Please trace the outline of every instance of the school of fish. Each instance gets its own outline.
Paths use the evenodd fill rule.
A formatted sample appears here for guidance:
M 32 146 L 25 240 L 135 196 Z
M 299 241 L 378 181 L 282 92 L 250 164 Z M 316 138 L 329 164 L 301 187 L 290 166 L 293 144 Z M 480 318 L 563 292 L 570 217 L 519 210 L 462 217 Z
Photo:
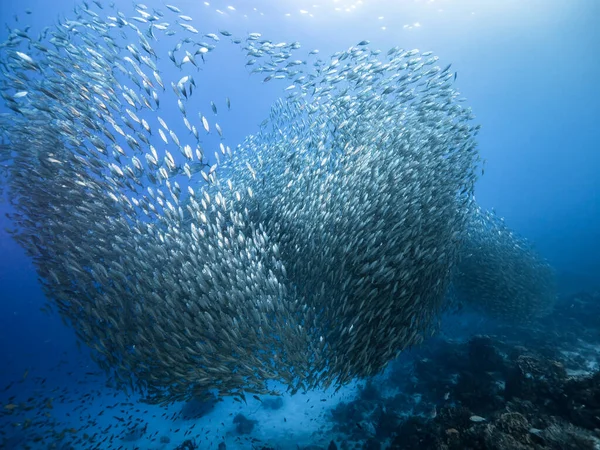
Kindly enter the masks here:
M 275 394 L 272 381 L 282 382 L 292 392 L 338 385 L 380 372 L 403 349 L 418 344 L 435 331 L 456 272 L 461 290 L 495 311 L 536 311 L 551 303 L 550 268 L 509 232 L 474 205 L 473 192 L 479 165 L 473 114 L 453 87 L 456 74 L 435 64 L 439 59 L 430 52 L 393 48 L 384 53 L 370 48 L 367 40 L 322 60 L 315 49 L 303 60 L 294 58 L 300 43 L 275 43 L 254 32 L 240 38 L 225 30 L 203 33 L 177 6 L 167 5 L 160 10 L 138 3 L 129 15 L 96 1 L 75 7 L 72 19 L 61 19 L 38 36 L 14 27 L 0 49 L 0 90 L 6 109 L 1 116 L 0 175 L 12 208 L 13 235 L 34 262 L 47 298 L 121 387 L 142 391 L 149 403 L 167 403 L 217 392 L 244 401 L 247 394 Z M 233 149 L 226 144 L 216 102 L 209 103 L 212 114 L 202 114 L 192 97 L 202 76 L 198 66 L 210 63 L 210 53 L 225 45 L 237 45 L 247 56 L 246 65 L 265 82 L 282 79 L 290 83 L 257 132 Z M 165 104 L 176 104 L 188 133 L 180 136 L 160 113 Z M 164 79 L 164 64 L 173 64 L 182 71 L 180 79 Z M 210 157 L 205 150 L 208 137 L 218 138 L 218 151 Z
M 528 242 L 509 229 L 501 218 L 493 212 L 484 210 L 474 203 L 468 218 L 465 238 L 462 243 L 458 267 L 453 276 L 453 289 L 458 301 L 462 301 L 492 316 L 512 320 L 529 321 L 538 316 L 550 313 L 557 298 L 557 289 L 554 272 L 550 265 L 539 256 Z

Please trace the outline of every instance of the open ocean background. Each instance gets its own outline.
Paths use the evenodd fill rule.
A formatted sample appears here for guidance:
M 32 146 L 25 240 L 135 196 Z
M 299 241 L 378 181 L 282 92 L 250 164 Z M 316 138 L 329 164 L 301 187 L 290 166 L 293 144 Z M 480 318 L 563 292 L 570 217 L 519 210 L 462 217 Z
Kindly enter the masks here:
M 275 41 L 300 41 L 303 50 L 319 49 L 321 58 L 368 38 L 371 47 L 385 50 L 394 46 L 435 51 L 442 67 L 450 63 L 457 76 L 455 86 L 466 98 L 482 128 L 478 138 L 480 155 L 486 160 L 485 173 L 477 182 L 476 199 L 482 207 L 495 210 L 512 230 L 528 239 L 556 271 L 561 298 L 568 299 L 583 291 L 592 298 L 600 287 L 600 2 L 595 0 L 513 0 L 491 1 L 445 0 L 415 1 L 285 0 L 201 1 L 172 0 L 184 13 L 192 17 L 201 33 L 225 29 L 241 35 L 256 31 Z M 39 310 L 45 301 L 33 264 L 7 233 L 9 206 L 5 200 L 0 205 L 0 412 L 6 404 L 32 405 L 30 413 L 46 419 L 45 440 L 38 444 L 29 440 L 44 427 L 23 429 L 23 419 L 5 413 L 0 419 L 0 442 L 7 448 L 111 448 L 170 449 L 195 436 L 201 448 L 216 448 L 222 440 L 230 448 L 263 448 L 249 437 L 277 448 L 302 448 L 316 442 L 327 447 L 312 434 L 330 428 L 330 411 L 341 401 L 351 401 L 359 390 L 354 383 L 334 395 L 319 393 L 284 395 L 281 409 L 268 410 L 252 399 L 247 406 L 225 400 L 197 420 L 167 419 L 181 410 L 182 404 L 167 408 L 138 404 L 136 399 L 105 387 L 105 377 L 90 358 L 87 349 L 77 347 L 75 333 L 64 325 L 57 314 L 45 315 Z M 275 81 L 263 83 L 264 74 L 249 75 L 239 46 L 228 46 L 210 56 L 211 60 L 196 77 L 200 100 L 218 99 L 223 109 L 225 96 L 231 97 L 231 113 L 221 120 L 231 147 L 256 130 L 287 84 Z M 0 22 L 14 28 L 30 24 L 34 34 L 72 11 L 73 1 L 0 1 Z M 442 336 L 467 339 L 478 333 L 490 334 L 499 325 L 484 317 L 464 314 L 445 318 Z M 130 421 L 140 419 L 148 423 L 147 434 L 131 440 L 122 439 L 123 422 L 114 416 Z M 237 433 L 231 417 L 239 412 L 258 423 L 248 435 Z M 69 445 L 70 435 L 101 435 Z M 178 79 L 177 69 L 169 65 L 163 79 Z M 401 358 L 407 366 L 424 349 Z M 146 0 L 148 7 L 165 8 L 157 0 Z M 119 435 L 111 443 L 99 441 L 114 432 Z M 116 0 L 117 7 L 130 8 L 131 3 Z M 0 40 L 6 39 L 9 31 L 2 25 Z M 168 435 L 169 444 L 157 439 Z M 600 335 L 599 317 L 595 334 Z M 195 423 L 191 433 L 182 435 Z

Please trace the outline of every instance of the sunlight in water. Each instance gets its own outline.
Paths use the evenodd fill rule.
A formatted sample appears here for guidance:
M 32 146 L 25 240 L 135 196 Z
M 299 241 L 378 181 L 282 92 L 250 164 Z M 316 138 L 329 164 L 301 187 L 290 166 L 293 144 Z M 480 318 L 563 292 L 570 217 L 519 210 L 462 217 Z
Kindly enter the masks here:
M 223 15 L 237 13 L 247 16 L 254 14 L 265 15 L 273 13 L 287 17 L 296 17 L 300 16 L 311 17 L 323 17 L 329 14 L 342 13 L 352 13 L 359 10 L 364 4 L 364 0 L 307 0 L 280 2 L 270 2 L 260 1 L 236 4 L 237 3 L 229 3 L 218 1 L 207 1 L 203 2 L 204 5 L 213 9 L 218 13 Z

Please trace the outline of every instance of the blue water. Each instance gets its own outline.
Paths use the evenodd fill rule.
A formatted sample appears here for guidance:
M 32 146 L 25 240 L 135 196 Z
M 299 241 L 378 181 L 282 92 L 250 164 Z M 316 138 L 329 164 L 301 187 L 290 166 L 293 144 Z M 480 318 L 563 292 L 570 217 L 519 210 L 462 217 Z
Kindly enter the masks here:
M 480 154 L 486 161 L 484 174 L 476 184 L 476 199 L 485 208 L 494 209 L 514 231 L 527 238 L 556 270 L 561 294 L 600 289 L 600 39 L 600 2 L 593 0 L 413 1 L 249 0 L 204 2 L 173 0 L 203 33 L 224 29 L 240 34 L 256 31 L 275 41 L 300 41 L 303 50 L 318 49 L 323 57 L 367 39 L 373 48 L 387 49 L 394 46 L 435 51 L 442 67 L 449 63 L 457 74 L 456 87 L 467 99 L 483 129 L 478 136 Z M 56 431 L 86 426 L 87 434 L 102 433 L 111 423 L 120 424 L 113 416 L 142 416 L 160 436 L 170 436 L 170 445 L 147 441 L 103 443 L 99 448 L 172 448 L 183 440 L 182 432 L 172 432 L 179 427 L 161 417 L 180 410 L 180 404 L 166 409 L 135 404 L 137 400 L 104 388 L 104 379 L 84 348 L 77 348 L 74 331 L 64 326 L 57 314 L 45 315 L 39 311 L 45 300 L 32 263 L 4 230 L 11 225 L 5 214 L 11 208 L 2 202 L 0 221 L 0 388 L 16 383 L 0 395 L 0 406 L 10 403 L 8 392 L 27 404 L 27 398 L 52 398 L 57 407 L 38 412 L 39 416 L 51 411 L 47 427 Z M 261 74 L 250 76 L 237 46 L 210 55 L 211 62 L 196 77 L 199 97 L 208 113 L 211 98 L 224 110 L 224 97 L 231 97 L 232 112 L 221 120 L 231 147 L 256 130 L 286 85 L 262 82 Z M 260 429 L 256 432 L 260 439 L 283 440 L 308 445 L 320 416 L 309 406 L 323 396 L 314 392 L 308 405 L 304 397 L 285 397 L 283 411 L 259 413 Z M 0 1 L 0 22 L 21 28 L 29 24 L 36 31 L 71 13 L 73 1 Z M 226 400 L 195 426 L 209 432 L 215 443 L 232 430 L 230 413 L 240 406 Z M 485 331 L 484 318 L 448 319 L 447 332 Z M 323 415 L 340 400 L 353 395 L 353 385 L 314 407 Z M 118 401 L 135 403 L 123 413 L 96 414 Z M 9 434 L 19 430 L 10 417 L 2 417 L 2 427 Z M 94 448 L 95 444 L 79 442 L 72 448 Z M 259 404 L 253 400 L 244 412 L 256 410 Z M 149 0 L 144 3 L 165 9 L 160 2 Z M 171 76 L 166 74 L 163 79 L 178 79 L 176 67 Z M 234 437 L 229 436 L 227 448 L 235 448 Z M 6 28 L 1 27 L 0 41 L 8 36 Z M 83 409 L 83 415 L 72 412 L 76 405 Z M 117 6 L 130 7 L 130 3 L 117 1 Z M 252 448 L 246 440 L 239 448 Z

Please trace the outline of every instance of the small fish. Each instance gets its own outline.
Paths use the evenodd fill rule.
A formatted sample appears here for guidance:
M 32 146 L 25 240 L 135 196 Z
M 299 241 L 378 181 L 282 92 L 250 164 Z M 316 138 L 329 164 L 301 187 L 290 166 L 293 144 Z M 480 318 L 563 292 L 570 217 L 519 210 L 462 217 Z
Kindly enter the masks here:
M 434 419 L 437 417 L 437 409 L 435 405 L 434 405 L 431 410 L 429 414 L 429 418 Z
M 181 10 L 177 7 L 172 5 L 166 4 L 165 7 L 166 7 L 170 10 L 175 13 L 181 13 Z
M 200 115 L 203 126 L 206 132 L 209 133 L 210 131 L 209 123 L 208 122 L 206 118 L 202 115 Z
M 179 25 L 188 31 L 192 33 L 197 34 L 199 33 L 197 29 L 190 25 L 186 23 L 180 22 L 178 22 Z
M 478 423 L 486 421 L 486 419 L 480 416 L 476 415 L 472 415 L 471 417 L 470 415 L 470 420 L 475 423 Z

